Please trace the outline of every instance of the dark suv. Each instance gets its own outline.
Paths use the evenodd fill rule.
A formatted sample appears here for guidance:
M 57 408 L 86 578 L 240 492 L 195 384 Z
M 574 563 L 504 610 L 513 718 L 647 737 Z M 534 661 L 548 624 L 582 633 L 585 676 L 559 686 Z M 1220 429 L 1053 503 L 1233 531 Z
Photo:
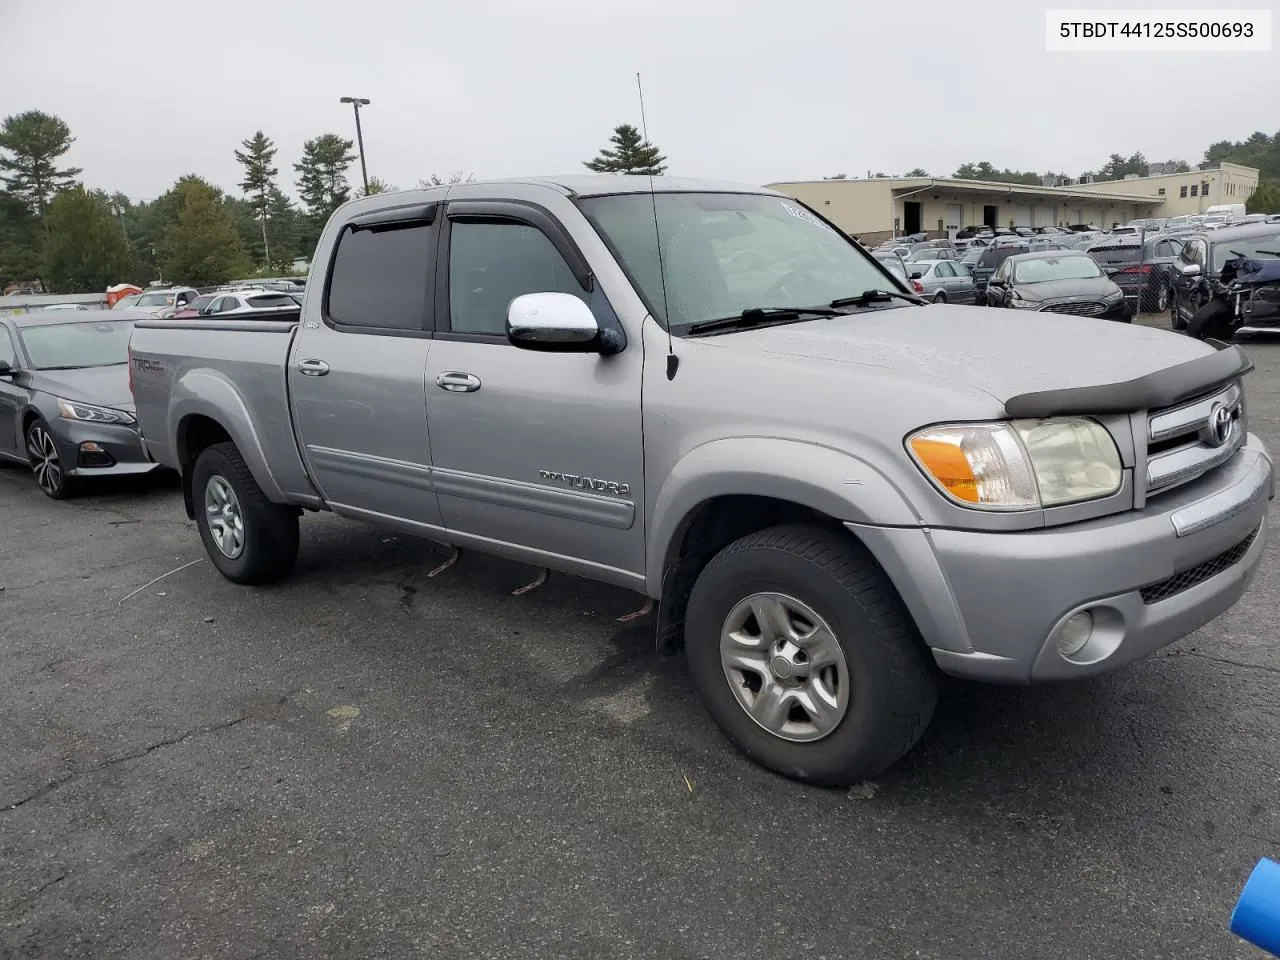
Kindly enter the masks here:
M 976 301 L 977 305 L 986 305 L 985 291 L 989 280 L 999 266 L 1011 256 L 1030 252 L 1030 247 L 1025 244 L 1016 244 L 1010 243 L 986 247 L 971 269 L 975 287 Z
M 1221 228 L 1180 235 L 1183 245 L 1173 272 L 1173 297 L 1172 324 L 1175 329 L 1185 329 L 1197 312 L 1216 297 L 1225 296 L 1227 291 L 1222 279 L 1222 269 L 1229 260 L 1239 256 L 1250 258 L 1280 256 L 1280 225 L 1269 223 L 1254 223 L 1245 226 Z
M 1155 235 L 1148 236 L 1141 244 L 1137 235 L 1121 235 L 1087 246 L 1086 251 L 1124 292 L 1127 301 L 1136 306 L 1141 296 L 1141 312 L 1164 313 L 1169 307 L 1174 264 L 1182 248 L 1185 238 Z

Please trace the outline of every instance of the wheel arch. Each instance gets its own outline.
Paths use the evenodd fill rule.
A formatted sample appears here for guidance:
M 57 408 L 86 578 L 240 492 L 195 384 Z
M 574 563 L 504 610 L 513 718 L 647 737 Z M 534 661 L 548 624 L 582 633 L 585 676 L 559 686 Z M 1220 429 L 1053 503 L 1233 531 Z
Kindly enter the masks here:
M 921 519 L 895 485 L 865 459 L 811 443 L 760 438 L 745 438 L 713 442 L 693 450 L 674 467 L 655 502 L 649 534 L 646 577 L 648 594 L 659 598 L 656 644 L 660 653 L 667 656 L 679 647 L 683 638 L 684 613 L 694 580 L 711 557 L 729 543 L 751 533 L 785 523 L 808 522 L 838 530 L 856 541 L 857 537 L 842 525 L 847 521 L 915 526 Z

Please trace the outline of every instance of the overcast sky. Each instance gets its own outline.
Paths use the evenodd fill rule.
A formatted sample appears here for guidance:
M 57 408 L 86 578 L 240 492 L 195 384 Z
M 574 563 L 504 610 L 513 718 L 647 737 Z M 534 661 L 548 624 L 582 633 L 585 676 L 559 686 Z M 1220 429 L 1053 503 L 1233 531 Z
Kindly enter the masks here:
M 999 167 L 1075 172 L 1100 166 L 1111 151 L 1198 162 L 1210 142 L 1273 131 L 1278 117 L 1265 98 L 1280 89 L 1280 54 L 1046 54 L 1044 4 L 971 0 L 891 2 L 794 0 L 655 0 L 625 6 L 604 0 L 200 0 L 0 0 L 6 42 L 0 62 L 0 115 L 36 108 L 62 116 L 77 139 L 69 156 L 89 185 L 150 199 L 191 171 L 233 190 L 241 174 L 232 150 L 260 127 L 277 143 L 281 185 L 290 193 L 302 142 L 327 131 L 354 138 L 352 114 L 338 97 L 353 94 L 373 101 L 363 114 L 369 173 L 406 188 L 429 174 L 466 170 L 485 177 L 578 172 L 620 122 L 640 123 L 634 74 L 643 75 L 650 138 L 669 156 L 670 173 L 758 183 L 880 170 L 899 174 L 917 165 L 944 176 L 966 161 L 989 160 Z M 1131 0 L 1123 8 L 1152 6 Z

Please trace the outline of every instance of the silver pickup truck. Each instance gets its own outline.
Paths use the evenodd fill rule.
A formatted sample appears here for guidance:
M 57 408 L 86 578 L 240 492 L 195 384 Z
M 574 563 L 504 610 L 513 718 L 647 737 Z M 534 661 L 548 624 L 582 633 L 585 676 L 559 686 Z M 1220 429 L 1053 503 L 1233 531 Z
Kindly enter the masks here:
M 1252 365 L 1240 348 L 1076 316 L 924 304 L 821 215 L 779 193 L 722 183 L 612 176 L 474 183 L 361 198 L 339 209 L 320 238 L 299 322 L 141 321 L 131 338 L 131 378 L 143 440 L 154 459 L 182 471 L 186 504 L 215 567 L 238 584 L 281 579 L 296 561 L 300 511 L 321 511 L 618 585 L 655 600 L 659 652 L 683 648 L 695 684 L 715 722 L 749 757 L 778 772 L 817 784 L 851 783 L 881 772 L 912 748 L 932 718 L 939 673 L 1018 684 L 1086 677 L 1139 659 L 1206 624 L 1242 597 L 1263 553 L 1273 463 L 1248 426 L 1242 381 Z

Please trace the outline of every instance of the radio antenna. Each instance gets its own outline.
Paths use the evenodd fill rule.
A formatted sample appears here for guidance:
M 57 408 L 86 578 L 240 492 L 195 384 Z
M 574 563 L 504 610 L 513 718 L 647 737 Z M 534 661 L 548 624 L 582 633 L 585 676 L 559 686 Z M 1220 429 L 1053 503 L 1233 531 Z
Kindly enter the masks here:
M 679 358 L 674 353 L 672 335 L 670 329 L 671 324 L 664 264 L 654 186 L 654 175 L 651 167 L 649 173 L 651 204 L 663 301 L 664 324 L 668 342 L 668 351 L 666 367 L 667 380 L 673 380 L 679 365 Z M 651 146 L 648 136 L 641 77 L 638 71 L 636 75 L 642 125 L 642 133 L 646 144 Z

